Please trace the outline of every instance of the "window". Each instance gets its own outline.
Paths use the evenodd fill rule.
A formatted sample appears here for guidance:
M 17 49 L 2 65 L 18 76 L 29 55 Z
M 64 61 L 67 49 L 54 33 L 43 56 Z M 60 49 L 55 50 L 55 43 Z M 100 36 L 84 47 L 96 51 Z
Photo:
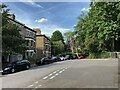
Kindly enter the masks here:
M 31 51 L 31 56 L 33 56 L 33 53 Z

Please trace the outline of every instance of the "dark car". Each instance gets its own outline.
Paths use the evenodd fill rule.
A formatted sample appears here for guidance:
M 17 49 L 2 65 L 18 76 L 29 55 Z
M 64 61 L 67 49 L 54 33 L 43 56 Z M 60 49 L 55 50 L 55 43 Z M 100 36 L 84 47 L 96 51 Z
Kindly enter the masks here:
M 16 61 L 15 61 L 11 63 L 7 66 L 2 69 L 2 71 L 3 69 L 2 74 L 12 73 L 23 70 L 28 69 L 29 69 L 31 64 L 30 63 L 28 60 L 18 60 Z
M 60 57 L 56 56 L 53 56 L 52 58 L 53 62 L 61 61 Z
M 36 64 L 37 66 L 42 65 L 48 64 L 53 62 L 52 58 L 50 57 L 45 57 L 41 59 L 36 62 Z

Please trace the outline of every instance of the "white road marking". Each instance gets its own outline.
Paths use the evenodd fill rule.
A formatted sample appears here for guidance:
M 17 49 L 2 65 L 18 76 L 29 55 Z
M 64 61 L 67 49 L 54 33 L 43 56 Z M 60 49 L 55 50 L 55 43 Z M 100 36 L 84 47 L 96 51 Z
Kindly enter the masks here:
M 48 78 L 48 76 L 47 76 L 43 78 L 44 80 Z
M 60 73 L 64 72 L 62 71 L 58 72 Z
M 54 71 L 53 74 L 57 72 L 55 71 Z
M 61 70 L 57 70 L 57 72 L 59 71 Z
M 34 84 L 30 85 L 27 87 L 32 87 L 33 85 Z
M 40 87 L 43 85 L 38 85 Z
M 58 76 L 60 74 L 56 73 L 55 76 Z
M 52 73 L 47 76 L 52 76 L 53 74 Z
M 52 79 L 56 76 L 52 76 L 52 77 L 49 78 Z
M 34 82 L 37 84 L 38 82 L 39 81 Z
M 60 70 L 57 70 L 45 77 L 43 79 L 45 80 L 45 79 L 47 79 L 48 77 L 50 77 L 50 79 L 53 79 L 55 76 L 58 76 L 61 73 L 66 70 L 65 69 L 68 69 L 64 67 L 60 69 L 64 69 L 60 71 Z M 55 74 L 54 76 L 51 75 Z M 35 83 L 38 83 L 38 82 L 35 82 Z M 58 73 L 57 73 L 58 72 Z M 55 74 L 56 73 L 56 74 Z M 50 77 L 51 76 L 51 77 Z

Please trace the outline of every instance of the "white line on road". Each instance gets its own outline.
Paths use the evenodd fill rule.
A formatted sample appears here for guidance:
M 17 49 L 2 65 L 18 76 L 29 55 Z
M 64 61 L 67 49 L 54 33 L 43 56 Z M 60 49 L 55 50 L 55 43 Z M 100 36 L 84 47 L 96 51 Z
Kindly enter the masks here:
M 43 85 L 38 85 L 40 87 Z
M 60 69 L 64 69 L 60 71 L 61 70 L 57 70 L 47 76 L 46 76 L 43 78 L 44 80 L 48 78 L 49 77 L 51 78 L 49 79 L 53 79 L 56 75 L 57 76 L 61 73 L 65 71 L 65 69 L 68 69 L 64 67 Z M 51 75 L 56 74 L 53 76 Z M 58 73 L 57 74 L 57 72 L 58 72 Z M 52 77 L 50 77 L 50 76 L 51 76 Z
M 52 76 L 53 74 L 52 73 L 47 76 Z
M 56 73 L 55 76 L 58 76 L 60 74 Z
M 57 72 L 59 71 L 61 70 L 57 70 Z
M 60 73 L 64 72 L 62 71 L 58 72 Z
M 55 71 L 52 73 L 55 74 L 57 72 Z
M 44 80 L 48 78 L 48 76 L 47 76 L 43 78 Z
M 32 87 L 33 85 L 34 84 L 30 85 L 29 84 L 28 88 Z
M 52 76 L 52 77 L 49 78 L 52 79 L 56 76 Z
M 39 81 L 34 82 L 37 84 L 38 82 Z
M 64 67 L 62 68 L 60 69 L 62 69 L 66 68 Z

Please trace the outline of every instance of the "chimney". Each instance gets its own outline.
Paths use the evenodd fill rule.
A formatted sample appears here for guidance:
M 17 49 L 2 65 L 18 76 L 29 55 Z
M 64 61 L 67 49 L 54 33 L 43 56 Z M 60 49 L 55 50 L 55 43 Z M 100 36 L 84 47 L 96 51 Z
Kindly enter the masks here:
M 13 19 L 11 20 L 15 20 L 15 15 L 13 14 L 8 14 L 8 18 Z
M 41 30 L 38 28 L 33 28 L 34 31 L 36 31 L 36 35 L 41 35 Z

